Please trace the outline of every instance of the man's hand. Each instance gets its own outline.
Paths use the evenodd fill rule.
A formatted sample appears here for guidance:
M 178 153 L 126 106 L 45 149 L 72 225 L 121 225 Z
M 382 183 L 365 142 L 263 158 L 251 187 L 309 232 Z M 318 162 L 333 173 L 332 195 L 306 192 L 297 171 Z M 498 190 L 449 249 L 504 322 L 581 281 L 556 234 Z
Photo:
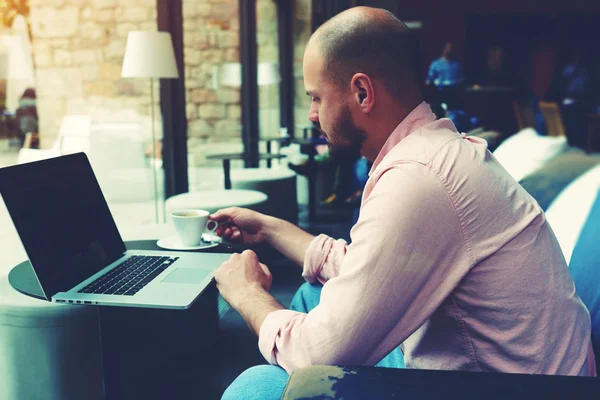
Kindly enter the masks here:
M 254 293 L 263 291 L 267 292 L 271 289 L 272 279 L 271 273 L 265 265 L 260 263 L 256 254 L 252 250 L 247 250 L 240 254 L 238 253 L 233 254 L 229 260 L 223 263 L 215 273 L 215 279 L 217 283 L 217 287 L 222 297 L 235 308 L 241 298 Z
M 264 242 L 265 239 L 263 231 L 263 221 L 266 216 L 253 210 L 235 207 L 232 208 L 222 209 L 211 215 L 210 219 L 222 224 L 216 229 L 215 233 L 227 240 L 229 240 L 247 245 L 252 245 Z
M 266 242 L 301 267 L 303 266 L 305 254 L 314 236 L 286 221 L 243 208 L 232 207 L 220 210 L 210 216 L 210 219 L 221 224 L 214 232 L 225 239 L 249 246 Z
M 222 296 L 234 309 L 240 313 L 252 331 L 257 335 L 264 320 L 269 313 L 284 308 L 267 292 L 271 289 L 272 279 L 271 273 L 265 265 L 260 263 L 256 254 L 252 251 L 247 250 L 240 254 L 233 254 L 229 260 L 223 263 L 215 273 L 215 279 L 217 283 L 217 288 Z

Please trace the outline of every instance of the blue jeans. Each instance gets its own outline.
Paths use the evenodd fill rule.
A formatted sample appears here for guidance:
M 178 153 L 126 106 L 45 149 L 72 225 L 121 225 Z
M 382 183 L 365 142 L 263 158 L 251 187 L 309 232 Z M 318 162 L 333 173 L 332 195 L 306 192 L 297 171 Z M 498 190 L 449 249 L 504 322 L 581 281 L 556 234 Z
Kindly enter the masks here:
M 250 400 L 277 400 L 281 398 L 289 377 L 285 370 L 277 366 L 271 365 L 260 365 L 248 369 L 241 374 L 226 390 L 222 397 L 222 400 L 235 400 L 239 399 Z M 322 286 L 305 283 L 299 288 L 290 305 L 291 310 L 307 313 L 319 303 Z M 403 355 L 399 348 L 397 348 L 376 364 L 377 367 L 398 368 L 404 368 L 404 362 Z

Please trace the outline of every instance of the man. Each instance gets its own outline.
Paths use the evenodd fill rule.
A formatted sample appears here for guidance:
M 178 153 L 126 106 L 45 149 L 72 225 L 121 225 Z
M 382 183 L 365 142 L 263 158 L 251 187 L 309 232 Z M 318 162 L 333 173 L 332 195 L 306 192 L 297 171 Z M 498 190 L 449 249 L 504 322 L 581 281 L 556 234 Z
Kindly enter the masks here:
M 459 103 L 460 91 L 464 80 L 464 76 L 461 64 L 455 59 L 454 48 L 451 42 L 447 42 L 444 46 L 441 56 L 437 59 L 433 61 L 430 65 L 425 85 L 428 86 L 433 84 L 437 92 L 436 101 L 446 105 L 446 109 L 455 110 L 462 108 Z
M 437 120 L 422 98 L 416 63 L 416 45 L 409 30 L 391 14 L 383 10 L 360 7 L 339 14 L 317 30 L 308 43 L 304 59 L 304 85 L 312 100 L 308 116 L 325 134 L 332 150 L 359 147 L 362 155 L 374 162 L 364 192 L 359 221 L 351 230 L 352 244 L 322 235 L 314 237 L 289 223 L 251 211 L 235 208 L 218 211 L 212 218 L 230 225 L 219 229 L 221 236 L 248 244 L 269 243 L 301 267 L 307 282 L 323 284 L 319 305 L 308 313 L 286 310 L 269 294 L 272 276 L 252 251 L 234 255 L 214 274 L 221 295 L 239 312 L 259 339 L 259 347 L 266 360 L 289 373 L 298 368 L 315 364 L 374 365 L 401 346 L 407 368 L 413 368 L 574 375 L 595 375 L 588 311 L 576 295 L 574 285 L 557 242 L 538 204 L 512 179 L 487 150 L 485 141 L 459 134 L 448 119 Z M 278 399 L 288 374 L 274 366 L 244 373 L 226 392 L 225 398 L 245 397 L 262 388 Z

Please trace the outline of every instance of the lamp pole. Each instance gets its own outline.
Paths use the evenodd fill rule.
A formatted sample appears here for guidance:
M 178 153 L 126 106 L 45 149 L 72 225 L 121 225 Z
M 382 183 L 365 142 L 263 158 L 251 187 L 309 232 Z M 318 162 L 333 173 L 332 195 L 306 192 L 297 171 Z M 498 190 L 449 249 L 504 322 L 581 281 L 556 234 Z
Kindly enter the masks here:
M 154 194 L 155 218 L 155 223 L 159 224 L 158 209 L 158 194 L 157 175 L 156 170 L 157 166 L 156 153 L 155 126 L 155 116 L 154 89 L 154 78 L 150 78 L 151 107 L 151 123 L 152 145 L 152 157 L 150 158 L 151 162 L 150 162 L 153 174 Z

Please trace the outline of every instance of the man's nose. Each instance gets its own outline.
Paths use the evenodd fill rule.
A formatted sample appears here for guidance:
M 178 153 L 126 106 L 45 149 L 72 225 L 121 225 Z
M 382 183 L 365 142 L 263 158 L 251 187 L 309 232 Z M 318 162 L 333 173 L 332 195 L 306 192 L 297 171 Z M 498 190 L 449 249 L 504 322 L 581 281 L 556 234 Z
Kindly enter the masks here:
M 312 123 L 317 123 L 319 122 L 318 113 L 314 107 L 312 105 L 309 109 L 308 116 L 309 121 L 314 122 Z

